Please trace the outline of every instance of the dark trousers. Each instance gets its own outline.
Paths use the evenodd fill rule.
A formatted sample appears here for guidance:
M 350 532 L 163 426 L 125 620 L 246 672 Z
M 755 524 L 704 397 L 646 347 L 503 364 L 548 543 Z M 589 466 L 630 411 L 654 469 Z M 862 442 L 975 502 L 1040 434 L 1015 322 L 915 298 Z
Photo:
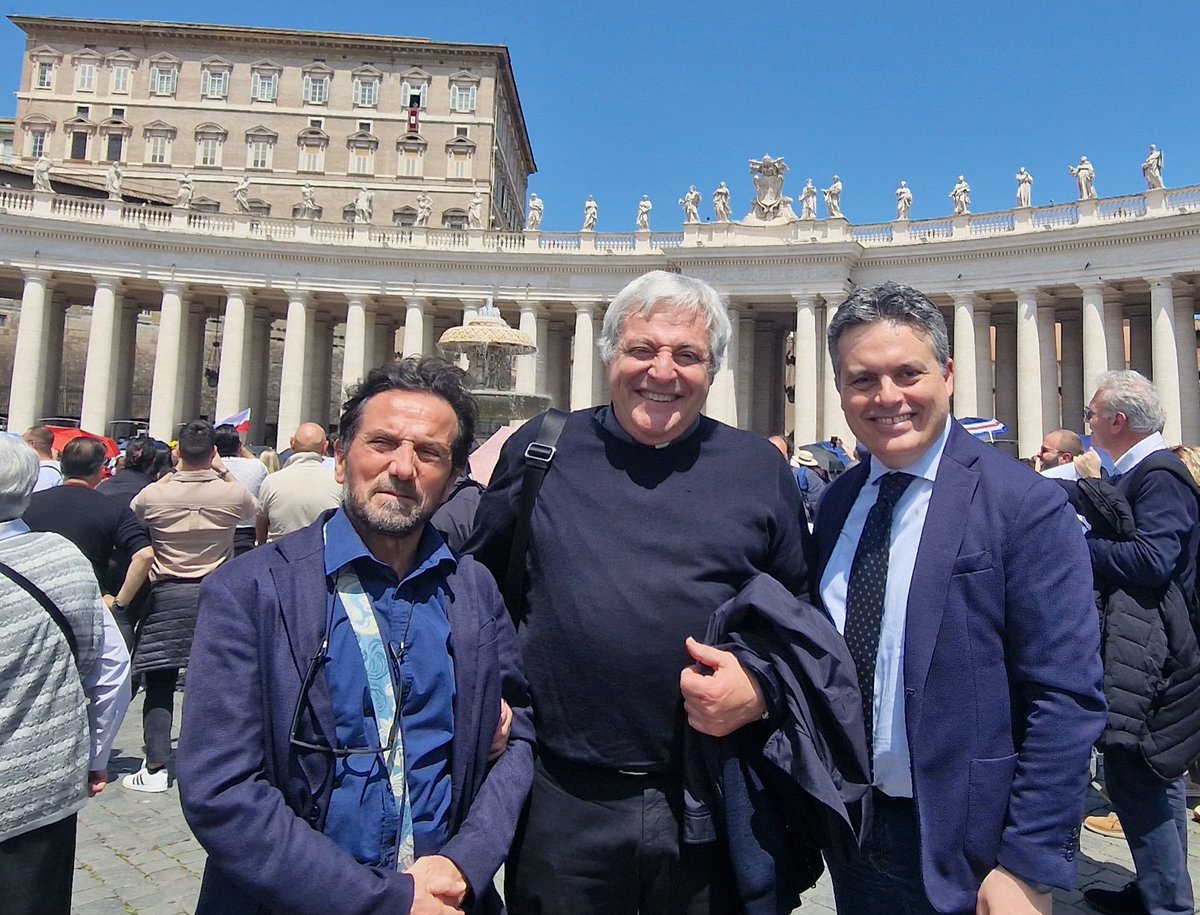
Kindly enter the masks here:
M 171 755 L 171 738 L 173 719 L 174 694 L 179 671 L 173 668 L 146 671 L 143 675 L 145 691 L 143 710 L 143 725 L 147 766 L 157 769 L 166 765 Z
M 511 915 L 561 915 L 568 912 L 595 915 L 733 915 L 741 911 L 725 845 L 681 846 L 682 786 L 678 776 L 626 775 L 614 771 L 538 759 L 530 800 L 506 865 L 506 906 Z
M 884 911 L 898 915 L 938 915 L 925 894 L 920 862 L 920 840 L 914 802 L 908 799 L 892 799 L 875 791 L 873 823 L 858 860 L 851 863 L 828 860 L 838 915 L 876 915 Z
M 76 836 L 77 815 L 73 814 L 60 820 L 14 837 L 0 843 L 0 910 L 9 915 L 66 915 L 70 912 Z
M 256 547 L 256 529 L 253 525 L 249 527 L 236 527 L 232 547 L 232 557 L 235 558 Z
M 1188 871 L 1187 852 L 1187 814 L 1185 788 L 1182 779 L 1165 785 L 1154 775 L 1136 750 L 1113 748 L 1104 752 L 1105 786 L 1130 848 L 1136 871 L 1136 882 L 1146 909 L 1152 915 L 1175 915 L 1179 913 L 1193 913 L 1193 892 Z

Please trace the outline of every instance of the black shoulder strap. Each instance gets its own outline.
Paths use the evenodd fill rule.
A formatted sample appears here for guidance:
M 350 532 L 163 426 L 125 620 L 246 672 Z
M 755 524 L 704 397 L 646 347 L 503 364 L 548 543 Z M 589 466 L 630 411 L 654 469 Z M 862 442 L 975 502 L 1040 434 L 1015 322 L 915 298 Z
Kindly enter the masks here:
M 525 557 L 531 532 L 532 514 L 539 490 L 556 452 L 556 444 L 568 416 L 566 412 L 552 408 L 546 411 L 538 436 L 527 447 L 524 455 L 525 469 L 503 591 L 506 604 L 515 624 L 519 625 L 525 616 L 524 584 L 525 574 Z
M 0 562 L 0 573 L 7 577 L 24 590 L 37 601 L 50 616 L 62 632 L 77 666 L 78 666 L 78 648 L 75 634 L 63 612 L 57 607 L 43 591 L 21 574 L 4 563 Z

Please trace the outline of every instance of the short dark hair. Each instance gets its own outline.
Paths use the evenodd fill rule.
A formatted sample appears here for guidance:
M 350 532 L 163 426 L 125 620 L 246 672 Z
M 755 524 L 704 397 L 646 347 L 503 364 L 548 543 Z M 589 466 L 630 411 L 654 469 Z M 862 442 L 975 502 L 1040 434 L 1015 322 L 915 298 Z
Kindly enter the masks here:
M 230 424 L 222 424 L 214 427 L 214 444 L 220 457 L 235 457 L 240 454 L 241 446 L 241 439 L 236 427 Z
M 184 459 L 190 461 L 197 461 L 202 460 L 210 455 L 214 447 L 214 431 L 212 425 L 207 420 L 197 419 L 186 424 L 180 432 L 177 445 L 180 456 Z
M 80 479 L 90 477 L 100 471 L 106 458 L 106 449 L 103 443 L 97 440 L 81 436 L 72 440 L 65 445 L 60 456 L 60 468 L 64 478 Z
M 840 371 L 840 357 L 838 346 L 842 334 L 850 328 L 885 321 L 905 324 L 928 341 L 942 370 L 948 368 L 950 356 L 949 339 L 944 317 L 924 293 L 912 287 L 889 281 L 877 286 L 858 288 L 839 306 L 830 321 L 827 331 L 827 343 L 836 377 Z
M 455 468 L 462 468 L 466 465 L 473 441 L 477 419 L 477 405 L 466 386 L 466 371 L 437 356 L 423 356 L 394 361 L 369 371 L 364 380 L 349 390 L 339 424 L 340 436 L 343 450 L 347 449 L 358 430 L 365 402 L 377 394 L 393 391 L 421 392 L 433 394 L 442 398 L 453 408 L 458 421 L 458 434 L 452 446 L 452 461 Z
M 52 450 L 54 439 L 54 433 L 52 429 L 45 425 L 38 425 L 30 428 L 26 431 L 22 437 L 25 440 L 38 451 L 48 453 Z
M 156 449 L 154 438 L 145 435 L 132 437 L 126 443 L 124 468 L 131 470 L 149 474 L 155 463 Z

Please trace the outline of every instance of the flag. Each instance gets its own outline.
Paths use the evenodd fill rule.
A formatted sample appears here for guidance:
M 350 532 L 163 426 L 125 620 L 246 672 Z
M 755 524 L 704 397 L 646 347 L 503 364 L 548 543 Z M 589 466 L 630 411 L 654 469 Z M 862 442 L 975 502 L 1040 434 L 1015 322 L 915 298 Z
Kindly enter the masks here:
M 240 435 L 245 436 L 249 430 L 251 414 L 251 408 L 247 408 L 232 416 L 221 420 L 213 425 L 231 425 L 235 427 Z

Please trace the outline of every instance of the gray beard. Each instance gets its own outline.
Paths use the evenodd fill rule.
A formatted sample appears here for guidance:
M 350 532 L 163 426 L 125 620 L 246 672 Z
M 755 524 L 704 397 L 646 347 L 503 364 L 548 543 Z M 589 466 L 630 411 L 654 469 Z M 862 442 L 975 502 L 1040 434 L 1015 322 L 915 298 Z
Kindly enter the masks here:
M 404 511 L 379 509 L 370 505 L 369 501 L 360 501 L 352 495 L 348 486 L 343 487 L 343 503 L 349 516 L 364 528 L 376 533 L 399 538 L 403 538 L 420 531 L 436 511 L 436 506 L 432 508 L 420 505 Z

